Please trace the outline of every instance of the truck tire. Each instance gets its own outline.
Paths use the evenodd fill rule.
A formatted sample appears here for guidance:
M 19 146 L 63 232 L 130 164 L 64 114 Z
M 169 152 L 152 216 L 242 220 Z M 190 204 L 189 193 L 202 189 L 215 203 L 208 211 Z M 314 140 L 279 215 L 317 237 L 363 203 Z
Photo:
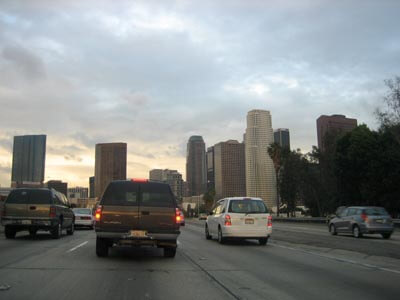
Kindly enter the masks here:
M 67 234 L 69 235 L 73 235 L 74 233 L 74 221 L 73 221 L 69 229 L 67 229 Z
M 51 229 L 50 234 L 51 232 L 51 237 L 54 239 L 59 239 L 61 237 L 62 231 L 62 227 L 61 222 L 57 222 L 59 223 Z
M 176 248 L 174 247 L 165 247 L 164 250 L 164 257 L 172 258 L 175 257 L 176 253 Z
M 97 237 L 96 240 L 96 255 L 99 257 L 107 257 L 108 255 L 108 245 L 107 240 L 106 240 L 102 238 Z
M 14 228 L 10 226 L 5 226 L 5 235 L 7 239 L 14 239 L 16 235 L 16 232 L 15 228 Z

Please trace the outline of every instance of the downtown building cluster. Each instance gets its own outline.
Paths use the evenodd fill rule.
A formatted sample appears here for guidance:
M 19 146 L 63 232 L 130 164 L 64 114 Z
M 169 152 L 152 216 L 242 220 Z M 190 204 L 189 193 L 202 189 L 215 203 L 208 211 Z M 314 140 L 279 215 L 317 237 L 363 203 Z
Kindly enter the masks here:
M 257 109 L 247 112 L 247 124 L 242 142 L 235 140 L 229 140 L 221 142 L 207 148 L 202 136 L 195 135 L 190 137 L 187 143 L 186 156 L 186 181 L 184 181 L 182 175 L 178 170 L 162 169 L 154 169 L 149 172 L 149 179 L 168 183 L 179 202 L 183 201 L 185 197 L 194 197 L 202 200 L 203 194 L 214 191 L 216 200 L 227 197 L 239 196 L 256 197 L 262 198 L 270 209 L 276 208 L 277 198 L 276 179 L 273 163 L 268 153 L 268 147 L 275 142 L 281 146 L 290 148 L 290 138 L 289 129 L 273 129 L 270 111 Z M 127 143 L 100 143 L 95 145 L 95 158 L 94 175 L 89 178 L 89 187 L 78 187 L 68 188 L 68 184 L 60 180 L 50 180 L 44 183 L 46 151 L 46 135 L 25 135 L 14 137 L 11 179 L 11 188 L 28 187 L 44 187 L 53 188 L 63 193 L 77 206 L 89 206 L 94 205 L 97 199 L 101 196 L 109 182 L 113 180 L 127 180 Z M 323 115 L 317 119 L 317 126 L 318 146 L 323 151 L 324 140 L 328 133 L 347 132 L 357 127 L 357 120 L 347 118 L 342 115 L 327 116 Z M 0 195 L 9 192 L 10 188 L 1 188 Z

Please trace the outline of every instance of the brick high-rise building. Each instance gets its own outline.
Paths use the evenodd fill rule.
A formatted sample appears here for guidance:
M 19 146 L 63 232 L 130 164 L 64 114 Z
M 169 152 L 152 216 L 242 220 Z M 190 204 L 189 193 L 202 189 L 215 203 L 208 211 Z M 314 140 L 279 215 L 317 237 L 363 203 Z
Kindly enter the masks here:
M 214 147 L 209 147 L 207 150 L 206 156 L 207 176 L 207 190 L 215 190 L 215 182 L 214 163 Z
M 63 182 L 60 180 L 51 180 L 46 183 L 46 187 L 50 189 L 52 188 L 59 192 L 63 194 L 67 197 L 68 191 L 68 183 L 64 182 Z
M 216 200 L 218 200 L 227 197 L 242 196 L 246 196 L 246 180 L 245 157 L 245 145 L 235 140 L 228 140 L 230 141 L 218 143 L 214 146 L 215 176 L 215 182 Z
M 207 188 L 207 176 L 206 159 L 205 144 L 201 136 L 191 136 L 188 142 L 187 147 L 186 175 L 187 182 L 190 196 L 195 196 L 200 195 L 205 193 Z
M 95 197 L 100 197 L 109 183 L 113 180 L 126 180 L 127 176 L 127 143 L 103 143 L 101 144 L 96 144 L 95 157 Z
M 276 177 L 273 163 L 268 153 L 268 148 L 274 141 L 271 117 L 270 112 L 265 110 L 252 110 L 248 112 L 247 119 L 247 125 L 245 137 L 246 173 L 246 186 L 247 196 L 252 197 L 259 197 L 265 202 L 268 208 L 276 207 L 277 202 Z
M 15 136 L 14 138 L 11 182 L 14 187 L 22 187 L 24 183 L 31 183 L 42 184 L 44 180 L 45 170 L 46 142 L 46 135 L 27 135 L 23 136 Z
M 317 125 L 317 129 L 318 147 L 321 151 L 325 151 L 325 138 L 327 133 L 332 133 L 330 134 L 336 135 L 344 132 L 348 132 L 354 129 L 357 125 L 357 119 L 347 118 L 343 115 L 339 115 L 335 114 L 330 116 L 322 115 L 316 121 Z

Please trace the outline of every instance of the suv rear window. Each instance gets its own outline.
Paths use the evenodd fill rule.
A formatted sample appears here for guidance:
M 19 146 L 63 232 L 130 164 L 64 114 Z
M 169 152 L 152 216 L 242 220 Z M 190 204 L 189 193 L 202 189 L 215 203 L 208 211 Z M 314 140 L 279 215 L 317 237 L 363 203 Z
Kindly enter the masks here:
M 129 206 L 138 206 L 138 194 L 137 196 L 138 188 L 138 184 L 131 182 L 111 182 L 105 191 L 101 201 L 101 205 Z
M 6 203 L 15 204 L 52 204 L 51 192 L 48 190 L 28 190 L 24 189 L 18 190 L 19 189 L 12 191 L 9 195 L 6 201 Z
M 142 206 L 165 207 L 175 207 L 175 200 L 169 185 L 168 184 L 156 183 L 149 182 L 141 185 L 142 199 L 141 204 Z
M 266 213 L 268 212 L 266 207 L 263 201 L 257 200 L 231 200 L 229 205 L 229 209 L 228 212 L 235 213 Z
M 370 208 L 364 209 L 364 213 L 369 216 L 375 216 L 388 215 L 387 211 L 384 208 L 380 207 L 373 207 L 375 208 Z

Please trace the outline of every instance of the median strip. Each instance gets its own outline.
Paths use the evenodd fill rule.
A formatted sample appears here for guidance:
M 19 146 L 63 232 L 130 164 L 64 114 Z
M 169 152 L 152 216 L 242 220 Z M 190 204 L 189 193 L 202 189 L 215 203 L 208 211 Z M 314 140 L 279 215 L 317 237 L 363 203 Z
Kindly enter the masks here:
M 72 248 L 65 253 L 69 253 L 72 252 L 81 247 L 87 244 L 89 242 L 87 241 L 84 242 Z

